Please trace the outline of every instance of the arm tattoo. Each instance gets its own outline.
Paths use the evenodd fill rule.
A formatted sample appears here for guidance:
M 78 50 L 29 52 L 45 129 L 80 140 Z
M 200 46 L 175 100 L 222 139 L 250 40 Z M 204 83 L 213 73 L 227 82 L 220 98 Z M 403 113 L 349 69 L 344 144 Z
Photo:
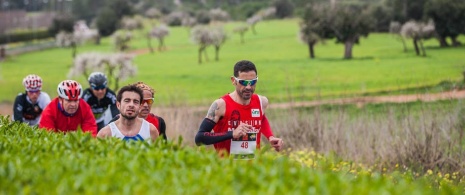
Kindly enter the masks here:
M 213 102 L 213 103 L 209 109 L 208 113 L 207 114 L 207 118 L 208 118 L 212 120 L 214 120 L 215 116 L 215 114 L 216 110 L 220 109 L 218 108 L 218 104 L 215 102 Z

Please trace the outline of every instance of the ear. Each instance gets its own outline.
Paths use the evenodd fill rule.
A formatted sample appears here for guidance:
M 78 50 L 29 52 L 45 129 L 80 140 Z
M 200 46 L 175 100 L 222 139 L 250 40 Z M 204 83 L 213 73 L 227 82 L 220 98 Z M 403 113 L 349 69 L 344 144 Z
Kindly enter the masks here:
M 118 110 L 119 110 L 121 106 L 120 102 L 117 101 L 116 104 Z
M 230 78 L 233 85 L 237 84 L 236 83 L 235 77 L 234 76 L 230 76 L 232 77 Z

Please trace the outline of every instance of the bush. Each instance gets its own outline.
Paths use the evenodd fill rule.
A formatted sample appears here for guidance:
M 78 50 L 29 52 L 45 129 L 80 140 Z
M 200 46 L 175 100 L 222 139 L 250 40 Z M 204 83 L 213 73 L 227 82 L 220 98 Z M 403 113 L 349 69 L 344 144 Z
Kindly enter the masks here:
M 57 34 L 61 31 L 66 31 L 64 32 L 72 33 L 74 30 L 74 22 L 75 22 L 73 17 L 65 14 L 65 15 L 58 16 L 54 18 L 52 24 L 49 29 L 50 34 L 53 35 L 53 36 Z
M 10 43 L 15 42 L 24 42 L 33 40 L 38 39 L 43 39 L 53 37 L 53 35 L 49 33 L 50 32 L 46 29 L 42 30 L 28 31 L 17 32 L 5 34 L 0 34 L 0 44 Z

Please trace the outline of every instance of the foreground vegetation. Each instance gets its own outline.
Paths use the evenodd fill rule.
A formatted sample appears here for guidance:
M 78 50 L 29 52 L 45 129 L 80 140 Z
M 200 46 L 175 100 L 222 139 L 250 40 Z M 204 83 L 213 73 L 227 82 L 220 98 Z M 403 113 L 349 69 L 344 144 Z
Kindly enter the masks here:
M 240 43 L 240 37 L 236 34 L 229 34 L 229 38 L 221 49 L 219 62 L 213 60 L 214 55 L 213 48 L 207 48 L 210 61 L 201 64 L 197 63 L 197 47 L 189 40 L 189 29 L 182 27 L 173 27 L 165 42 L 168 50 L 152 54 L 148 52 L 146 39 L 139 35 L 131 42 L 131 49 L 142 51 L 134 60 L 138 70 L 137 76 L 121 83 L 130 83 L 141 80 L 157 89 L 157 105 L 209 105 L 213 99 L 217 98 L 232 89 L 229 81 L 234 63 L 242 59 L 252 60 L 258 66 L 260 80 L 256 92 L 268 96 L 271 102 L 303 101 L 321 97 L 347 96 L 401 91 L 407 93 L 437 92 L 461 85 L 463 78 L 462 72 L 465 68 L 463 57 L 464 47 L 448 48 L 440 48 L 436 39 L 425 42 L 428 52 L 428 57 L 417 57 L 411 45 L 408 52 L 404 54 L 402 44 L 389 34 L 372 34 L 366 39 L 361 39 L 361 44 L 354 47 L 354 60 L 343 60 L 343 47 L 331 41 L 316 46 L 316 59 L 308 59 L 307 46 L 297 41 L 298 23 L 296 19 L 283 20 L 263 21 L 256 26 L 257 34 L 246 33 L 244 45 Z M 12 102 L 16 94 L 22 90 L 21 81 L 25 75 L 32 73 L 40 74 L 44 80 L 44 90 L 54 96 L 57 83 L 66 78 L 72 62 L 71 49 L 63 48 L 55 48 L 11 57 L 0 63 L 0 86 L 10 86 L 0 88 L 0 102 Z M 93 51 L 110 52 L 114 50 L 110 39 L 103 39 L 101 45 L 90 44 L 78 47 L 78 53 Z M 228 33 L 240 23 L 229 23 L 225 27 Z M 87 86 L 86 77 L 75 78 Z
M 147 194 L 155 193 L 170 194 L 248 194 L 264 193 L 269 194 L 386 194 L 460 194 L 464 192 L 465 183 L 461 175 L 452 173 L 448 175 L 431 171 L 424 174 L 416 174 L 404 168 L 396 168 L 392 171 L 377 171 L 365 166 L 342 161 L 332 157 L 309 152 L 296 152 L 277 154 L 266 148 L 252 161 L 236 161 L 226 158 L 220 158 L 211 149 L 184 147 L 175 143 L 163 144 L 159 142 L 152 144 L 142 142 L 130 143 L 112 139 L 104 140 L 93 139 L 90 135 L 79 133 L 61 134 L 51 133 L 17 123 L 12 123 L 4 117 L 0 117 L 0 151 L 0 193 L 13 194 L 23 193 L 28 194 L 88 194 L 102 193 Z

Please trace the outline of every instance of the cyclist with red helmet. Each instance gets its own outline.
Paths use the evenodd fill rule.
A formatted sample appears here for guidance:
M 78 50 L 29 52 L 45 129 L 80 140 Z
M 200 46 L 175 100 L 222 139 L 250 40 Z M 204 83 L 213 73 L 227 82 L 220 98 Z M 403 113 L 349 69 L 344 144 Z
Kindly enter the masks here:
M 51 131 L 60 132 L 76 131 L 79 125 L 82 131 L 91 133 L 95 137 L 97 133 L 97 125 L 91 109 L 89 105 L 85 101 L 80 98 L 82 94 L 82 87 L 77 81 L 71 80 L 64 80 L 58 85 L 57 90 L 59 96 L 53 99 L 49 105 L 44 110 L 39 124 L 39 128 L 44 128 Z
M 13 120 L 27 123 L 32 126 L 38 124 L 43 110 L 50 102 L 50 96 L 45 92 L 41 91 L 42 87 L 42 80 L 39 76 L 34 74 L 30 74 L 25 77 L 22 82 L 25 88 L 25 93 L 21 93 L 16 97 L 13 108 Z

